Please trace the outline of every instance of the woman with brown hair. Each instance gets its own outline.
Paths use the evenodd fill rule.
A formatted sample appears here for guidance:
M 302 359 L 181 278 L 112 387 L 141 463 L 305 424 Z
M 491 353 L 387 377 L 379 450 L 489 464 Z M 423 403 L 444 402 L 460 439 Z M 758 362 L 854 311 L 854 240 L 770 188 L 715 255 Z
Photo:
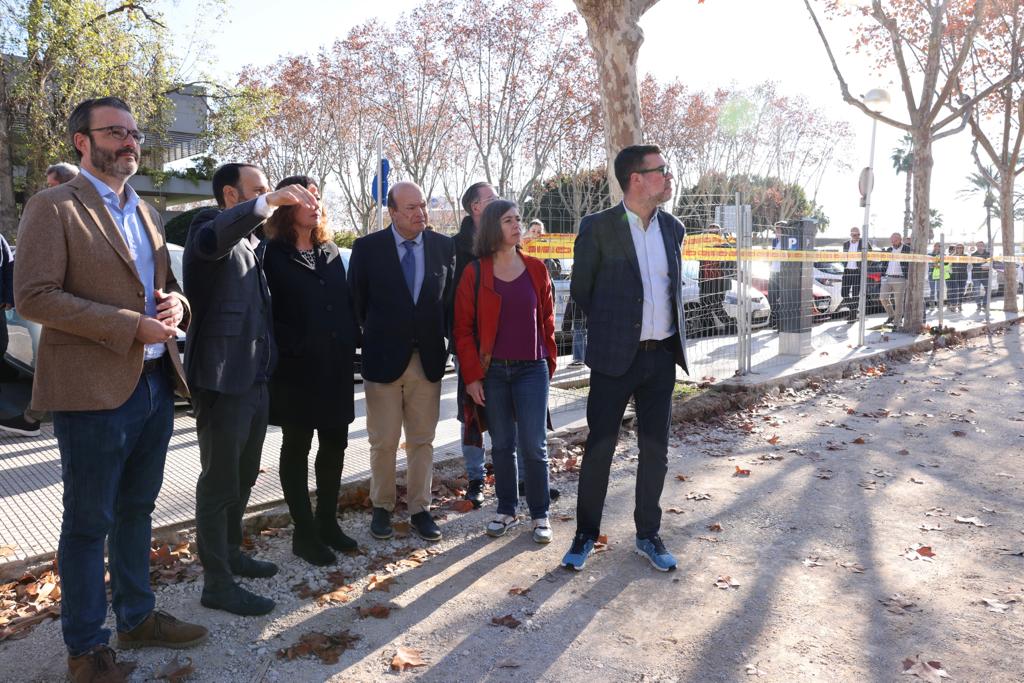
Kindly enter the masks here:
M 556 368 L 557 352 L 555 343 L 552 287 L 546 267 L 541 260 L 521 253 L 522 219 L 515 203 L 501 199 L 490 202 L 482 214 L 473 249 L 478 259 L 464 269 L 456 294 L 454 337 L 466 397 L 464 414 L 470 426 L 479 411 L 472 405 L 481 406 L 491 438 L 498 508 L 495 518 L 485 526 L 487 535 L 500 537 L 519 522 L 515 512 L 518 504 L 516 446 L 524 458 L 526 500 L 532 520 L 534 541 L 547 544 L 552 539 L 548 515 L 550 502 L 546 437 L 549 380 Z
M 264 267 L 271 293 L 275 340 L 278 348 L 278 363 L 270 383 L 270 423 L 282 427 L 283 441 L 280 456 L 280 476 L 283 493 L 295 526 L 292 545 L 294 554 L 317 566 L 335 562 L 334 551 L 354 550 L 358 544 L 340 530 L 337 520 L 337 501 L 350 422 L 354 419 L 353 392 L 353 363 L 357 332 L 343 261 L 336 245 L 331 241 L 326 230 L 327 219 L 322 204 L 316 209 L 289 206 L 278 208 L 267 221 Z M 320 442 L 315 461 L 316 509 L 314 516 L 308 492 L 308 460 L 314 429 Z M 318 186 L 308 176 L 292 176 L 281 181 L 276 189 L 292 184 L 302 184 L 318 197 Z

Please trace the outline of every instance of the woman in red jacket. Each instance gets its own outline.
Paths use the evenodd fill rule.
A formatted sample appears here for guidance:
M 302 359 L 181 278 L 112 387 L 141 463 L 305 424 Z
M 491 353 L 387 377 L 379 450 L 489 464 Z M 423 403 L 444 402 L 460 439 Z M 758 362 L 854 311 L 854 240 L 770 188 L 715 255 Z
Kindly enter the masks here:
M 517 204 L 502 199 L 489 203 L 481 218 L 473 248 L 478 259 L 464 270 L 456 293 L 454 339 L 467 399 L 463 408 L 467 423 L 474 422 L 480 405 L 491 439 L 498 507 L 496 517 L 486 526 L 486 534 L 500 537 L 519 522 L 516 513 L 518 501 L 516 450 L 517 442 L 525 464 L 526 498 L 532 520 L 534 541 L 548 544 L 552 536 L 548 518 L 549 498 L 546 435 L 549 380 L 556 367 L 557 352 L 555 343 L 552 286 L 543 261 L 521 253 L 522 221 Z

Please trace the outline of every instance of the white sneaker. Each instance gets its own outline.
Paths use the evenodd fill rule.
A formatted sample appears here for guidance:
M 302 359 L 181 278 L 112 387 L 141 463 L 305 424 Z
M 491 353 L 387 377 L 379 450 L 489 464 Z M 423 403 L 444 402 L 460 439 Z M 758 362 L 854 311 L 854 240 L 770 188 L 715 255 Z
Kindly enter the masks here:
M 532 523 L 533 533 L 533 540 L 538 543 L 545 544 L 551 542 L 553 536 L 551 528 L 550 529 L 548 518 L 543 518 L 534 519 Z
M 488 536 L 495 537 L 499 537 L 504 536 L 509 529 L 519 524 L 520 520 L 517 516 L 505 515 L 499 514 L 485 526 L 485 532 Z

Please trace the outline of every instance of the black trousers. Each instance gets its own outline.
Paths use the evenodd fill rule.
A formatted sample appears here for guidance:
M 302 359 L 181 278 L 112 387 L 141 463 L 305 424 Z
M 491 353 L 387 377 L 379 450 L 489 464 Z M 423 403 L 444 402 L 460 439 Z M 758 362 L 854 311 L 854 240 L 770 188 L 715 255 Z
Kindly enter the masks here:
M 198 551 L 204 570 L 204 582 L 207 587 L 216 589 L 233 582 L 229 561 L 230 555 L 238 553 L 242 540 L 241 520 L 259 472 L 262 450 L 268 422 L 269 395 L 266 383 L 257 383 L 241 394 L 235 395 L 200 389 L 192 390 L 202 469 L 196 488 L 196 515 Z
M 648 538 L 659 533 L 661 518 L 660 499 L 667 470 L 667 452 L 672 396 L 675 384 L 675 364 L 673 351 L 666 347 L 648 351 L 638 351 L 630 367 L 622 377 L 612 377 L 592 370 L 587 406 L 588 435 L 578 485 L 577 532 L 591 539 L 598 538 L 608 484 L 611 463 L 625 409 L 631 396 L 635 400 L 639 453 L 635 491 L 634 519 L 638 538 Z
M 283 439 L 280 455 L 279 469 L 283 493 L 295 526 L 296 534 L 311 533 L 314 528 L 314 516 L 309 496 L 308 479 L 308 456 L 310 452 L 314 428 L 296 425 L 283 425 L 282 429 Z M 317 503 L 316 520 L 335 520 L 340 483 L 348 437 L 348 426 L 334 429 L 316 429 L 319 445 L 314 461 Z
M 859 269 L 844 269 L 842 278 L 841 291 L 841 295 L 843 298 L 843 305 L 847 306 L 849 310 L 849 318 L 856 318 L 859 314 L 859 301 L 861 274 Z

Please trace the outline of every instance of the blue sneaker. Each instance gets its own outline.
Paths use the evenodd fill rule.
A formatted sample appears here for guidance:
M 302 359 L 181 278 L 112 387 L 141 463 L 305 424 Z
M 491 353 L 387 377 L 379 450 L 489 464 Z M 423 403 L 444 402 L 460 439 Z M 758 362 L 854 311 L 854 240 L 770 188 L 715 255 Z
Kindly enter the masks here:
M 580 571 L 585 567 L 586 559 L 593 553 L 595 544 L 594 540 L 586 537 L 581 534 L 577 534 L 574 538 L 571 548 L 565 555 L 562 560 L 562 564 L 565 568 Z
M 637 538 L 636 543 L 636 553 L 647 559 L 656 570 L 664 572 L 673 571 L 676 567 L 676 562 L 674 557 L 666 548 L 660 537 L 656 535 L 648 539 L 643 539 Z

